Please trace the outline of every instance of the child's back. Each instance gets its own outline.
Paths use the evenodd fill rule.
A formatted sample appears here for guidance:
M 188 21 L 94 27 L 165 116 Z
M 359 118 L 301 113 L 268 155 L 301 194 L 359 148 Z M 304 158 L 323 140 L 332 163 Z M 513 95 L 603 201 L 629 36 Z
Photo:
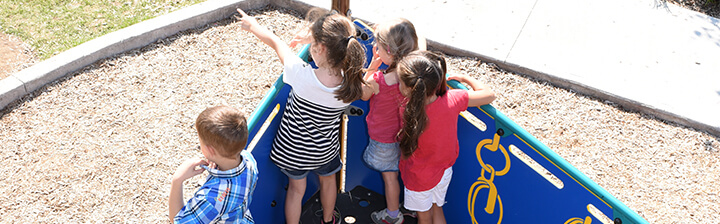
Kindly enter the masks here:
M 384 143 L 392 143 L 397 142 L 397 134 L 400 128 L 399 107 L 404 97 L 399 92 L 398 78 L 396 72 L 397 62 L 411 52 L 418 49 L 418 38 L 413 24 L 409 21 L 405 19 L 397 19 L 379 24 L 375 32 L 375 43 L 373 49 L 374 57 L 369 67 L 366 79 L 372 89 L 364 91 L 363 100 L 369 100 L 370 109 L 366 118 L 370 139 Z M 388 64 L 387 69 L 375 72 L 382 63 Z
M 366 119 L 370 140 L 363 154 L 363 159 L 368 166 L 382 174 L 385 187 L 385 193 L 387 208 L 371 213 L 371 219 L 376 223 L 401 223 L 405 220 L 399 212 L 399 198 L 400 190 L 398 178 L 398 162 L 400 158 L 400 153 L 397 136 L 400 129 L 400 106 L 404 98 L 400 93 L 396 70 L 398 61 L 411 52 L 418 49 L 418 38 L 413 24 L 405 19 L 397 19 L 386 22 L 380 23 L 375 30 L 375 41 L 373 49 L 374 57 L 369 66 L 366 78 L 368 85 L 363 94 L 363 100 L 369 100 L 369 111 Z M 382 63 L 387 64 L 387 69 L 374 72 Z
M 198 117 L 195 126 L 198 132 L 201 152 L 207 160 L 196 158 L 187 160 L 178 167 L 173 177 L 169 203 L 170 217 L 177 223 L 204 223 L 219 222 L 242 223 L 254 223 L 249 208 L 258 177 L 258 171 L 255 159 L 250 152 L 244 150 L 248 135 L 248 130 L 246 120 L 242 112 L 234 108 L 223 106 L 205 109 Z M 207 170 L 209 174 L 205 182 L 188 202 L 183 205 L 182 183 L 187 179 L 201 173 Z
M 468 107 L 488 104 L 495 99 L 494 93 L 478 81 L 465 75 L 450 77 L 469 84 L 472 90 L 447 90 L 445 83 L 446 64 L 442 56 L 426 51 L 417 51 L 410 54 L 399 63 L 398 72 L 400 78 L 401 92 L 408 97 L 408 101 L 403 112 L 403 123 L 400 146 L 403 154 L 399 167 L 405 186 L 405 205 L 408 209 L 418 211 L 418 217 L 419 223 L 445 223 L 445 218 L 441 207 L 445 202 L 445 197 L 452 175 L 452 166 L 458 157 L 459 147 L 457 136 L 457 127 L 458 115 Z
M 209 223 L 214 220 L 222 221 L 230 223 L 254 223 L 249 207 L 256 184 L 258 176 L 257 164 L 252 154 L 246 151 L 242 151 L 240 155 L 244 159 L 238 167 L 224 171 L 208 167 L 203 165 L 202 168 L 208 171 L 208 176 L 205 182 L 181 210 L 175 218 L 175 222 L 183 223 L 193 220 L 200 220 L 204 223 Z
M 323 221 L 331 223 L 339 219 L 334 214 L 336 191 L 335 175 L 343 165 L 339 159 L 341 114 L 349 104 L 361 97 L 363 88 L 362 69 L 365 60 L 363 46 L 354 38 L 355 28 L 347 17 L 336 14 L 323 13 L 315 14 L 316 10 L 312 10 L 308 17 L 313 17 L 310 30 L 295 37 L 288 46 L 274 34 L 258 24 L 256 20 L 238 9 L 241 15 L 241 26 L 254 34 L 261 40 L 275 50 L 284 66 L 283 81 L 292 87 L 271 152 L 270 158 L 289 179 L 285 205 L 285 215 L 287 223 L 299 223 L 303 196 L 307 184 L 306 179 L 309 172 L 314 172 L 318 175 L 320 183 L 320 196 L 323 209 Z M 290 46 L 297 44 L 310 44 L 310 53 L 319 68 L 313 69 L 290 50 Z

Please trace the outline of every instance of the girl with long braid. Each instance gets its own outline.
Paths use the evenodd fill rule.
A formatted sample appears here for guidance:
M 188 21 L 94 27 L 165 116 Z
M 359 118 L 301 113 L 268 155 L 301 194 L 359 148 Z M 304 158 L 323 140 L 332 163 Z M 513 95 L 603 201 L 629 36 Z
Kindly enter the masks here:
M 491 103 L 495 98 L 495 93 L 486 86 L 475 79 L 466 75 L 453 76 L 448 78 L 469 84 L 472 90 L 447 90 L 445 78 L 446 70 L 446 62 L 442 56 L 428 51 L 415 51 L 402 59 L 398 64 L 397 70 L 400 80 L 400 92 L 407 97 L 407 102 L 402 113 L 403 124 L 400 133 L 400 147 L 402 154 L 399 164 L 400 173 L 405 187 L 404 194 L 404 205 L 408 210 L 418 211 L 418 224 L 435 223 L 446 223 L 442 208 L 452 174 L 452 166 L 458 157 L 459 147 L 457 136 L 457 125 L 459 113 L 470 107 L 475 107 Z

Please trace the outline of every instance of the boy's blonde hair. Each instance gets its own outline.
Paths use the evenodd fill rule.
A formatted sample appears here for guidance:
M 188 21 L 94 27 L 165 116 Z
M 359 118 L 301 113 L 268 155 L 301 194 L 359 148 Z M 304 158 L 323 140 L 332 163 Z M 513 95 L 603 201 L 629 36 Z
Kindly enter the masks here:
M 235 108 L 224 106 L 217 106 L 205 109 L 197 118 L 195 125 L 199 136 L 205 144 L 212 147 L 222 156 L 228 158 L 235 158 L 244 148 L 248 138 L 248 129 L 246 119 L 243 112 Z
M 400 60 L 411 52 L 418 50 L 418 37 L 414 25 L 408 20 L 403 18 L 399 18 L 380 24 L 375 31 L 375 39 L 377 43 L 382 45 L 394 59 L 392 63 L 388 67 L 387 71 L 390 72 L 395 70 L 399 60 Z

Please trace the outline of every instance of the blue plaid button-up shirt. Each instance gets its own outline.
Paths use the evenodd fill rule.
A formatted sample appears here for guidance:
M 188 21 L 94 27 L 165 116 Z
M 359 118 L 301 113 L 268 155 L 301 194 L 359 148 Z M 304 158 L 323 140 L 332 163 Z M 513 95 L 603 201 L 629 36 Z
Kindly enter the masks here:
M 201 166 L 209 172 L 206 182 L 184 206 L 174 218 L 174 223 L 223 223 L 254 224 L 254 221 L 249 210 L 249 207 L 258 176 L 257 164 L 251 153 L 244 150 L 241 153 L 243 160 L 239 166 L 230 170 L 222 171 L 205 166 Z

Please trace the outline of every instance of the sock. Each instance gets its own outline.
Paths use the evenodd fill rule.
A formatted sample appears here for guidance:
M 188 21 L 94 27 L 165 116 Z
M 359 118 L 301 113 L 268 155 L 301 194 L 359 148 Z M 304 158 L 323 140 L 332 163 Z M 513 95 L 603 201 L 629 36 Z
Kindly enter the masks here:
M 388 210 L 387 211 L 388 215 L 390 215 L 392 217 L 396 217 L 398 216 L 399 210 L 392 211 Z

